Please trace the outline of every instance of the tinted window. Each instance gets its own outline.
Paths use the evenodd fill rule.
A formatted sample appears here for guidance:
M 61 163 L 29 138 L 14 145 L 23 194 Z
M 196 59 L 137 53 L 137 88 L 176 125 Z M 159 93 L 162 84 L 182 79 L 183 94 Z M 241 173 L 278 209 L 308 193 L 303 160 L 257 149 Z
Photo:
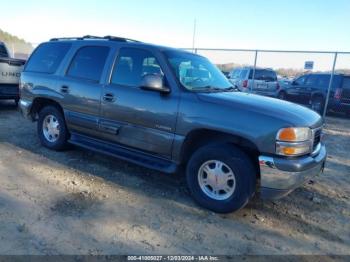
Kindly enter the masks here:
M 306 80 L 305 85 L 310 86 L 317 86 L 317 84 L 319 76 L 317 75 L 310 75 Z
M 236 79 L 239 78 L 241 70 L 240 69 L 236 69 L 232 71 L 231 77 L 232 79 Z
M 329 85 L 330 79 L 330 75 L 319 75 L 318 78 L 318 86 L 323 87 L 328 87 Z M 335 78 L 335 76 L 333 80 L 334 82 Z
M 297 85 L 304 85 L 307 78 L 307 75 L 302 76 L 300 77 L 295 80 L 294 79 L 294 84 Z
M 245 79 L 247 75 L 248 70 L 244 69 L 246 70 L 242 70 L 240 73 L 240 76 L 238 76 L 242 79 Z
M 121 48 L 119 55 L 113 71 L 111 83 L 120 85 L 129 86 L 140 86 L 141 80 L 144 75 L 149 74 L 158 74 L 163 75 L 162 71 L 158 62 L 156 58 L 148 51 L 139 49 L 131 48 Z
M 67 53 L 71 45 L 71 44 L 67 43 L 63 43 L 54 42 L 50 43 L 46 43 L 39 46 L 34 52 L 30 58 L 26 66 L 25 71 L 44 73 L 49 73 L 47 74 L 55 73 L 58 67 Z
M 6 49 L 4 45 L 2 44 L 0 44 L 0 57 L 8 57 L 8 54 Z
M 100 80 L 103 70 L 109 51 L 109 47 L 101 46 L 88 46 L 82 48 L 78 50 L 73 59 L 69 68 L 67 75 L 73 77 L 83 79 L 90 80 L 98 82 Z
M 255 78 L 256 80 L 273 81 L 277 81 L 277 76 L 275 72 L 271 70 L 257 69 L 256 68 L 255 74 Z M 253 74 L 253 70 L 251 70 L 249 78 L 252 79 Z

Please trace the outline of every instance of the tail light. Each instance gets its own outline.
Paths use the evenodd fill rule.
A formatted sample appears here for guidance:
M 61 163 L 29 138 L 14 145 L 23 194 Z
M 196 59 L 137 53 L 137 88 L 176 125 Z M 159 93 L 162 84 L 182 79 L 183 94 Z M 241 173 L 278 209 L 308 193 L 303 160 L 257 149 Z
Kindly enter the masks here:
M 276 88 L 276 90 L 279 90 L 280 89 L 280 85 L 281 84 L 277 83 Z
M 242 83 L 242 87 L 244 88 L 248 88 L 248 80 L 244 80 Z
M 342 99 L 341 98 L 342 93 L 342 89 L 338 88 L 335 90 L 334 98 L 338 100 Z

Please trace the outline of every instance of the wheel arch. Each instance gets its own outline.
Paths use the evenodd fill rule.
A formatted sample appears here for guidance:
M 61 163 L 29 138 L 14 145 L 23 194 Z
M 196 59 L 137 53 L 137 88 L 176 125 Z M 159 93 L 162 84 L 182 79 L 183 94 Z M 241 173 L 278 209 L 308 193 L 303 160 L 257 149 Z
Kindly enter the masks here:
M 257 170 L 257 174 L 259 174 L 259 166 L 258 161 L 259 151 L 257 147 L 253 142 L 248 139 L 241 136 L 220 131 L 213 130 L 209 129 L 197 129 L 193 130 L 187 135 L 181 148 L 181 157 L 180 162 L 185 165 L 186 165 L 189 159 L 194 152 L 199 148 L 205 145 L 211 144 L 229 144 L 234 145 L 238 147 L 248 155 Z
M 33 100 L 32 108 L 31 106 L 30 114 L 33 120 L 37 120 L 37 116 L 40 111 L 45 107 L 51 105 L 51 106 L 55 106 L 58 110 L 59 109 L 63 116 L 64 116 L 64 112 L 63 109 L 59 103 L 53 99 L 41 97 L 38 97 Z

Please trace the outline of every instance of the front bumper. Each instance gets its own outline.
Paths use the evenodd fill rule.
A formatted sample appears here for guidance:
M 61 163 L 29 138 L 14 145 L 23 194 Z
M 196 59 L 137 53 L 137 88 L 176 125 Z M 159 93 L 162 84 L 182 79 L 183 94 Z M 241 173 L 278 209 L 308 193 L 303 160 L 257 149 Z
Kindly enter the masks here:
M 30 101 L 25 100 L 21 99 L 20 99 L 19 103 L 19 107 L 22 114 L 25 118 L 30 119 L 31 119 L 31 115 L 30 113 L 32 105 L 32 102 Z
M 261 156 L 259 157 L 260 173 L 260 193 L 262 198 L 277 199 L 282 197 L 288 194 L 295 189 L 300 186 L 313 177 L 323 172 L 324 167 L 327 155 L 326 149 L 324 145 L 321 145 L 318 155 L 301 157 L 296 159 L 290 159 L 277 157 Z

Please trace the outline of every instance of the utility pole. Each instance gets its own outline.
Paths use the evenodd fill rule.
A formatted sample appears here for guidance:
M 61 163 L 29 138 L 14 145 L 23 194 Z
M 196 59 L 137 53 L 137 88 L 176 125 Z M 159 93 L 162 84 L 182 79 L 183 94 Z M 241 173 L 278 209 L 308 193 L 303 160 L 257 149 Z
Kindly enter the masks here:
M 195 49 L 195 43 L 196 29 L 196 19 L 194 19 L 193 35 L 192 47 L 194 53 Z

